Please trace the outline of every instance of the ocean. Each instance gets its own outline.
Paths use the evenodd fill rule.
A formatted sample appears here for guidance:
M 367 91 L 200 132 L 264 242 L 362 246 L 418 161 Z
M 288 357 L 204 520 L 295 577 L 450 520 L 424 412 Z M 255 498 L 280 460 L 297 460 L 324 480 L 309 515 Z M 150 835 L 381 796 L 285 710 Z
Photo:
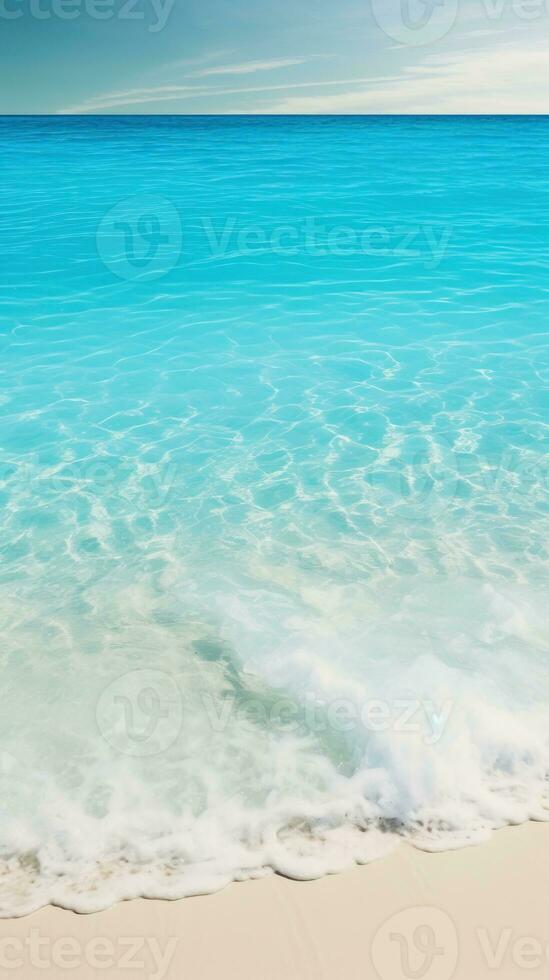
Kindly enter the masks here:
M 215 890 L 234 880 L 273 873 L 308 879 L 381 857 L 402 839 L 431 850 L 476 843 L 504 824 L 549 817 L 548 438 L 548 318 L 549 118 L 543 117 L 4 117 L 0 119 L 2 284 L 0 291 L 0 605 L 3 708 L 0 723 L 0 905 L 3 915 L 22 915 L 49 902 L 89 912 L 133 896 L 173 898 Z

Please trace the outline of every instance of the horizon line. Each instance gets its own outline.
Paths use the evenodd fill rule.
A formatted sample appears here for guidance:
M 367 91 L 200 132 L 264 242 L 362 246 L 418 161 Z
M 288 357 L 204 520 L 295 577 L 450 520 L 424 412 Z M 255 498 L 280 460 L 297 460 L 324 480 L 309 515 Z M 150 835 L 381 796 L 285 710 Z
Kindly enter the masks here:
M 118 113 L 96 112 L 77 113 L 65 112 L 36 112 L 22 113 L 0 112 L 0 118 L 72 118 L 77 119 L 90 118 L 228 118 L 266 119 L 271 118 L 286 119 L 311 118 L 331 118 L 335 119 L 356 118 L 533 118 L 549 118 L 549 110 L 545 112 L 499 112 L 457 113 L 429 112 L 425 113 L 407 112 L 329 113 L 247 113 L 243 112 L 207 113 L 179 113 L 175 112 L 141 113 Z

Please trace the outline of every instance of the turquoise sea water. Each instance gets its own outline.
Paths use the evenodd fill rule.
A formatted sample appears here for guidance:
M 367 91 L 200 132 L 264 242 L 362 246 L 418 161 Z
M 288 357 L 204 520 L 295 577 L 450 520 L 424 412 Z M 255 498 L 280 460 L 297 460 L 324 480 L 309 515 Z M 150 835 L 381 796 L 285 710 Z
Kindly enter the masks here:
M 449 847 L 480 839 L 500 824 L 547 816 L 549 653 L 547 618 L 549 293 L 547 252 L 549 127 L 547 118 L 96 118 L 5 118 L 0 120 L 2 284 L 0 295 L 0 599 L 3 708 L 0 724 L 0 889 L 3 914 L 20 914 L 50 901 L 85 911 L 134 895 L 177 896 L 216 889 L 231 880 L 276 871 L 307 878 L 379 856 L 403 836 L 424 847 Z

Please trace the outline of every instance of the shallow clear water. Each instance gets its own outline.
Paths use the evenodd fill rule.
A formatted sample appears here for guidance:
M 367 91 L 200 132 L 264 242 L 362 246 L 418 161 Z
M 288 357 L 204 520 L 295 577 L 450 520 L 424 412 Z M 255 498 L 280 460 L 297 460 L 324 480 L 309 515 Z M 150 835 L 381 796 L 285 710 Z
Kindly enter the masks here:
M 547 255 L 549 121 L 544 118 L 112 118 L 0 119 L 2 282 L 0 301 L 0 603 L 4 700 L 0 729 L 1 904 L 4 914 L 22 913 L 50 901 L 87 911 L 136 894 L 172 897 L 217 888 L 234 878 L 276 871 L 307 878 L 379 856 L 403 835 L 423 847 L 448 847 L 481 838 L 501 824 L 547 815 L 549 642 L 546 612 L 548 516 Z

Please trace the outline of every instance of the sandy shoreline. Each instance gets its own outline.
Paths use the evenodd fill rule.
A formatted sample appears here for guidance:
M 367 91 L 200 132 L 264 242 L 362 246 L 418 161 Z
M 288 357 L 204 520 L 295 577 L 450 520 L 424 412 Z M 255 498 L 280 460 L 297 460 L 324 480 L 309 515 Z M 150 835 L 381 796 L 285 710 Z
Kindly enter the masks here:
M 71 976 L 78 979 L 134 977 L 140 980 L 219 980 L 337 980 L 413 980 L 482 980 L 489 977 L 505 980 L 549 976 L 549 823 L 534 823 L 499 830 L 487 844 L 443 853 L 424 853 L 404 844 L 379 862 L 312 882 L 295 882 L 276 876 L 234 884 L 218 894 L 171 902 L 134 900 L 102 912 L 83 916 L 50 906 L 22 919 L 0 921 L 0 975 L 26 978 Z

